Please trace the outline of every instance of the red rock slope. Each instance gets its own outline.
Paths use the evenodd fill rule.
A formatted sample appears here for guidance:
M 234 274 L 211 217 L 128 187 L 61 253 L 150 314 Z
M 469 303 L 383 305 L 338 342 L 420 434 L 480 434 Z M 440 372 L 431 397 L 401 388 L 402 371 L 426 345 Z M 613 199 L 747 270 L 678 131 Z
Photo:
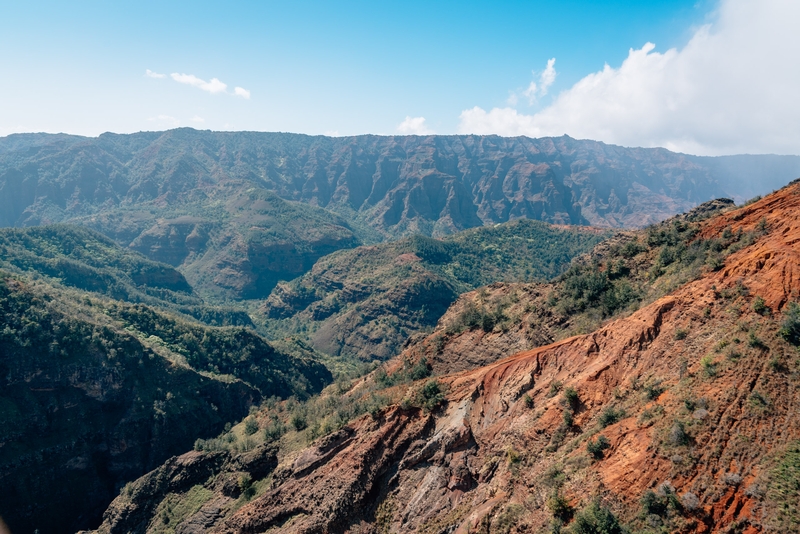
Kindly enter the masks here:
M 791 459 L 800 435 L 800 381 L 797 349 L 777 335 L 789 302 L 796 301 L 800 285 L 800 184 L 794 184 L 753 204 L 703 222 L 698 239 L 715 237 L 726 229 L 760 230 L 760 239 L 727 257 L 722 270 L 706 272 L 678 290 L 594 332 L 511 356 L 485 367 L 439 378 L 447 399 L 431 413 L 405 403 L 362 418 L 297 455 L 284 459 L 272 475 L 271 488 L 231 514 L 220 513 L 199 530 L 230 533 L 281 532 L 545 532 L 549 531 L 598 532 L 585 526 L 608 510 L 633 532 L 736 532 L 799 531 Z M 100 531 L 114 532 L 114 506 Z M 590 455 L 586 444 L 597 444 L 601 435 L 609 444 Z

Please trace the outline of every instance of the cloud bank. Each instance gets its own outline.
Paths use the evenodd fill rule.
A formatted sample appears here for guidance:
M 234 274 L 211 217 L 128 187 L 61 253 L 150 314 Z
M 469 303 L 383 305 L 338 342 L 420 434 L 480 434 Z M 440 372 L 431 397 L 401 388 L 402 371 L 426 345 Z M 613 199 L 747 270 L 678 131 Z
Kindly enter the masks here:
M 423 117 L 413 117 L 407 116 L 397 127 L 397 132 L 403 135 L 430 135 L 435 133 L 425 125 L 426 119 Z
M 551 104 L 534 114 L 519 113 L 514 107 L 496 108 L 487 111 L 479 107 L 465 110 L 460 115 L 459 133 L 543 136 L 567 134 L 577 138 L 588 138 L 629 146 L 663 146 L 672 150 L 697 154 L 762 153 L 766 152 L 800 154 L 800 100 L 796 95 L 800 74 L 796 57 L 800 46 L 800 32 L 795 31 L 800 18 L 800 3 L 786 0 L 721 0 L 715 22 L 698 29 L 684 48 L 658 53 L 651 42 L 638 49 L 631 49 L 620 67 L 613 68 L 607 65 L 600 71 L 589 75 L 558 95 Z M 524 94 L 530 98 L 545 95 L 555 79 L 555 60 L 551 60 L 539 79 L 538 88 L 533 82 Z

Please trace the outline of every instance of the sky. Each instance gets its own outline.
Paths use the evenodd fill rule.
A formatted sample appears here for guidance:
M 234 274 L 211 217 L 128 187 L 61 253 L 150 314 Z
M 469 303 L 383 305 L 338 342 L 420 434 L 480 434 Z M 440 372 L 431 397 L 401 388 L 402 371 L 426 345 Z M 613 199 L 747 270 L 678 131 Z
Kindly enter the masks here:
M 0 1 L 0 136 L 21 132 L 62 132 L 92 136 L 108 131 L 123 133 L 188 126 L 196 129 L 274 131 L 332 135 L 485 134 L 543 136 L 564 134 L 628 146 L 659 146 L 694 154 L 773 153 L 800 154 L 800 100 L 794 96 L 800 80 L 800 3 L 795 0 L 483 1 L 230 1 L 226 2 L 182 1 Z

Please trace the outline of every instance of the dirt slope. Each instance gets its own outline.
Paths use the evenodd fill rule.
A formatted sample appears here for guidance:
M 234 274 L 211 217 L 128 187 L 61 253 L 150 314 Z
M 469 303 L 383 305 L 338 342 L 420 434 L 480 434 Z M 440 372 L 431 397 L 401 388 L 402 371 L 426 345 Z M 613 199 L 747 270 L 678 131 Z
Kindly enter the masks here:
M 800 289 L 800 184 L 794 184 L 754 204 L 704 221 L 698 239 L 725 233 L 760 229 L 760 239 L 726 257 L 723 265 L 642 308 L 595 331 L 507 357 L 489 365 L 438 378 L 444 400 L 418 382 L 409 388 L 406 401 L 363 417 L 302 451 L 285 455 L 255 493 L 235 506 L 220 506 L 218 491 L 174 529 L 178 532 L 573 532 L 623 532 L 620 523 L 633 532 L 798 532 L 800 411 L 798 351 L 778 334 Z M 135 504 L 125 494 L 113 503 L 99 532 L 122 532 L 116 518 Z M 141 500 L 147 488 L 147 478 L 137 482 L 132 494 Z M 157 516 L 133 530 L 157 532 Z

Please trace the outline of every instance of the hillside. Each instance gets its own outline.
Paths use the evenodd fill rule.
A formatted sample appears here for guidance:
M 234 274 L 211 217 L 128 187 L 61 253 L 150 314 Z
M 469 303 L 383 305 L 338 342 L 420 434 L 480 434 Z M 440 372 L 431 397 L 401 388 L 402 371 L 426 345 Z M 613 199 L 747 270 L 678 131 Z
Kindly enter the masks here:
M 328 413 L 334 421 L 339 410 L 370 401 L 369 413 L 330 430 L 307 448 L 297 445 L 299 436 L 313 439 L 320 426 L 292 424 L 302 413 L 297 406 L 279 405 L 265 408 L 248 423 L 262 429 L 246 455 L 217 444 L 202 445 L 135 482 L 112 503 L 98 532 L 412 532 L 559 532 L 576 534 L 637 532 L 790 532 L 800 528 L 797 481 L 800 477 L 800 398 L 798 394 L 800 327 L 798 268 L 800 264 L 800 184 L 796 183 L 753 204 L 696 220 L 677 220 L 631 237 L 628 261 L 639 257 L 649 270 L 640 303 L 619 310 L 603 297 L 622 280 L 637 281 L 635 270 L 610 276 L 619 256 L 601 248 L 590 260 L 592 283 L 568 284 L 570 273 L 543 292 L 559 292 L 570 299 L 565 305 L 581 315 L 596 310 L 598 328 L 473 368 L 429 379 L 424 371 L 408 373 L 402 363 L 342 390 L 330 389 L 304 413 Z M 650 289 L 661 278 L 667 282 L 662 289 Z M 185 474 L 197 471 L 204 473 L 190 480 Z
M 84 227 L 63 224 L 28 228 L 0 229 L 0 267 L 10 272 L 46 277 L 62 285 L 103 295 L 121 301 L 147 304 L 184 314 L 212 325 L 228 325 L 253 326 L 249 316 L 241 310 L 209 305 L 196 295 L 184 276 L 171 266 L 153 261 L 128 249 L 124 249 L 107 237 Z
M 87 230 L 52 227 L 24 231 L 5 231 L 0 235 L 4 261 L 25 269 L 26 274 L 13 274 L 0 270 L 0 496 L 0 515 L 14 532 L 71 532 L 97 523 L 101 513 L 123 484 L 162 464 L 166 459 L 191 447 L 196 438 L 217 435 L 228 422 L 243 418 L 251 407 L 272 396 L 304 398 L 318 391 L 333 379 L 323 364 L 278 351 L 251 330 L 240 327 L 211 327 L 145 304 L 131 304 L 110 298 L 103 293 L 148 296 L 153 289 L 166 285 L 181 294 L 187 282 L 168 266 L 154 264 L 134 253 L 120 254 L 117 246 Z M 30 255 L 17 255 L 19 245 L 27 245 Z M 54 237 L 63 248 L 51 249 Z M 141 276 L 146 284 L 133 284 Z M 64 279 L 63 285 L 51 277 Z
M 274 337 L 293 335 L 307 337 L 315 348 L 330 355 L 354 357 L 367 361 L 395 356 L 409 335 L 434 326 L 448 307 L 461 293 L 492 282 L 503 281 L 544 280 L 560 274 L 575 256 L 584 252 L 610 234 L 594 228 L 559 228 L 540 221 L 518 220 L 513 222 L 461 232 L 438 240 L 421 236 L 339 252 L 322 258 L 309 273 L 291 282 L 279 284 L 267 299 L 263 308 L 267 327 Z
M 23 134 L 0 138 L 0 226 L 29 226 L 72 221 L 91 227 L 153 259 L 178 267 L 199 294 L 220 299 L 264 298 L 279 280 L 290 280 L 306 272 L 317 258 L 336 250 L 417 234 L 440 236 L 471 228 L 526 218 L 562 224 L 633 228 L 656 222 L 716 197 L 766 193 L 800 175 L 800 156 L 748 156 L 700 158 L 657 149 L 626 148 L 564 137 L 535 139 L 488 136 L 365 136 L 336 138 L 277 133 L 195 131 L 186 128 L 162 132 L 145 132 L 127 135 L 104 134 L 95 139 L 65 135 Z

